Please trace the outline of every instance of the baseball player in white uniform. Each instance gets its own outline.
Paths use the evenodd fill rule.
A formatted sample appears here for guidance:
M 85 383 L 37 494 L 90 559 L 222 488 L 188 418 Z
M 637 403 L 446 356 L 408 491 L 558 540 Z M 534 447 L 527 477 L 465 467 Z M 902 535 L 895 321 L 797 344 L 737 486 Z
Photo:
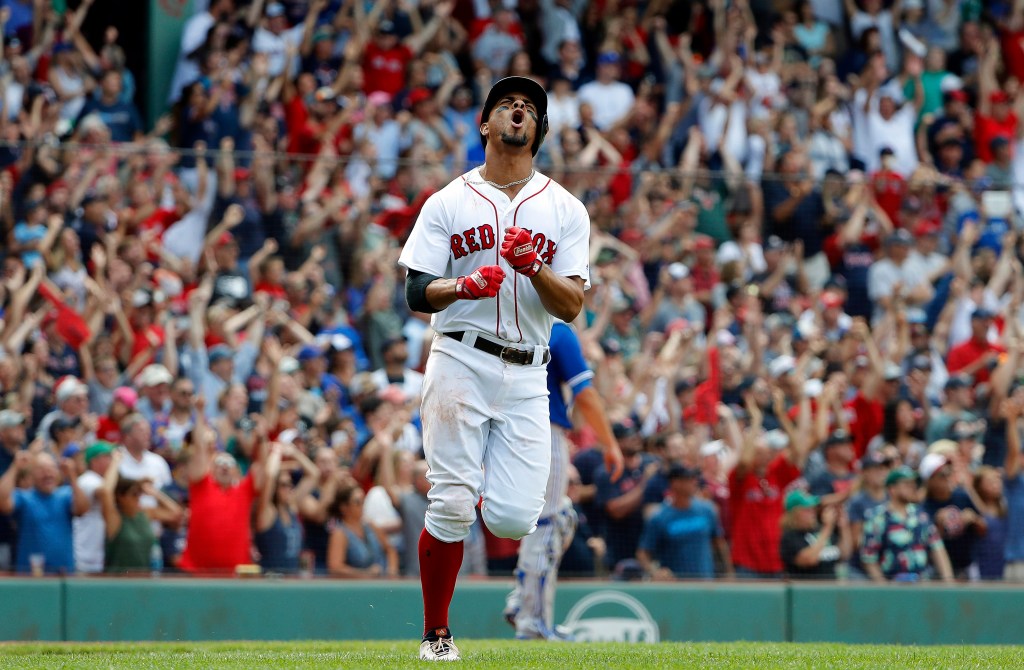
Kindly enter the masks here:
M 525 537 L 520 545 L 515 577 L 515 587 L 506 600 L 505 619 L 516 628 L 516 639 L 528 640 L 572 641 L 572 632 L 554 624 L 553 613 L 558 570 L 561 558 L 572 540 L 577 521 L 575 510 L 567 495 L 570 458 L 568 437 L 565 432 L 574 428 L 568 412 L 573 401 L 585 420 L 594 430 L 599 443 L 605 445 L 604 454 L 607 468 L 614 482 L 620 477 L 623 469 L 623 458 L 599 394 L 591 382 L 593 375 L 584 358 L 579 340 L 572 327 L 562 322 L 555 322 L 549 344 L 551 355 L 547 376 L 551 430 L 551 464 L 545 496 L 546 500 L 536 532 Z
M 571 323 L 579 314 L 589 280 L 589 216 L 583 204 L 554 181 L 534 170 L 533 159 L 547 131 L 547 95 L 539 84 L 527 78 L 509 77 L 494 84 L 484 103 L 479 130 L 485 149 L 485 164 L 459 177 L 426 201 L 398 262 L 407 269 L 406 296 L 412 310 L 431 313 L 435 336 L 425 371 L 422 403 L 423 443 L 431 485 L 424 529 L 418 545 L 425 619 L 419 658 L 427 660 L 458 660 L 459 654 L 448 625 L 449 608 L 463 554 L 463 545 L 480 500 L 483 522 L 498 537 L 520 538 L 534 531 L 542 509 L 550 459 L 550 437 L 545 366 L 549 359 L 548 340 L 555 317 Z

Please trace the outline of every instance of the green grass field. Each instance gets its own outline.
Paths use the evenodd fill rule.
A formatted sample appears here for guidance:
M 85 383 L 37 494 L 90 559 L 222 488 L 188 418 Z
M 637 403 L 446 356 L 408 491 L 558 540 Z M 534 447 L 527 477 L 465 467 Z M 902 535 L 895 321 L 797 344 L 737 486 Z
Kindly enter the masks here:
M 518 643 L 504 640 L 463 640 L 460 644 L 463 654 L 463 667 L 503 670 L 530 668 L 569 670 L 600 668 L 700 668 L 729 670 L 743 668 L 857 668 L 986 669 L 1024 667 L 1024 648 L 969 646 L 927 647 L 865 646 L 822 644 L 708 643 L 664 643 L 655 645 Z M 0 668 L 65 668 L 86 669 L 130 668 L 187 670 L 204 668 L 249 670 L 255 668 L 375 669 L 422 668 L 426 665 L 418 660 L 415 642 L 330 642 L 121 643 L 113 644 L 49 643 L 0 643 Z

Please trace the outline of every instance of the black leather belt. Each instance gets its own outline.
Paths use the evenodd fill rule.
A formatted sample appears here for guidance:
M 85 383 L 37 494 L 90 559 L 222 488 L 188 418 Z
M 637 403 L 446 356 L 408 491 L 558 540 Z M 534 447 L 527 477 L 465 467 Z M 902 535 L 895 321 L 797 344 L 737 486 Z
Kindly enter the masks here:
M 533 350 L 524 350 L 502 345 L 479 336 L 473 342 L 472 347 L 497 357 L 507 364 L 524 365 L 533 365 L 534 354 Z M 463 331 L 444 332 L 443 335 L 462 342 L 467 334 Z M 541 364 L 546 365 L 550 359 L 550 352 L 545 350 Z

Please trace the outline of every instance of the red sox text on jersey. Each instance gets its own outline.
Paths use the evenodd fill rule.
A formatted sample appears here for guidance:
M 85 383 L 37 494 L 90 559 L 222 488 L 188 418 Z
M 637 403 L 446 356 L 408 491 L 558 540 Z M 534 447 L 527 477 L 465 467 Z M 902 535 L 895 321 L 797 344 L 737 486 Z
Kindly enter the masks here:
M 493 249 L 496 243 L 495 233 L 491 224 L 484 224 L 474 228 L 470 228 L 462 232 L 451 235 L 451 248 L 454 259 L 459 259 L 473 253 Z M 552 264 L 558 244 L 553 240 L 547 239 L 543 233 L 534 233 L 531 229 L 520 227 L 533 237 L 533 247 L 547 266 Z

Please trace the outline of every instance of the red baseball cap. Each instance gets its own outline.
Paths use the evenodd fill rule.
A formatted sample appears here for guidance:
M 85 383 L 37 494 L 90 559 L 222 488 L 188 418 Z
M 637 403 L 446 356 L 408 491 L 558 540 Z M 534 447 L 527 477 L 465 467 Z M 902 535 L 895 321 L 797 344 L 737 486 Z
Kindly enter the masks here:
M 941 226 L 938 221 L 927 219 L 923 219 L 917 223 L 913 230 L 914 237 L 920 237 L 938 234 L 941 230 Z
M 839 293 L 832 291 L 825 291 L 821 296 L 822 305 L 827 308 L 841 307 L 845 302 L 843 297 Z
M 217 240 L 216 246 L 223 246 L 236 243 L 234 237 L 231 232 L 225 231 L 220 236 Z
M 700 249 L 714 249 L 715 245 L 713 238 L 707 235 L 700 234 L 694 237 L 693 247 L 695 250 Z
M 1005 92 L 1001 90 L 997 90 L 990 94 L 990 103 L 995 104 L 1000 104 L 1007 103 L 1011 102 L 1010 96 Z
M 958 89 L 947 91 L 946 96 L 948 100 L 952 100 L 964 103 L 968 103 L 968 97 L 965 91 Z

